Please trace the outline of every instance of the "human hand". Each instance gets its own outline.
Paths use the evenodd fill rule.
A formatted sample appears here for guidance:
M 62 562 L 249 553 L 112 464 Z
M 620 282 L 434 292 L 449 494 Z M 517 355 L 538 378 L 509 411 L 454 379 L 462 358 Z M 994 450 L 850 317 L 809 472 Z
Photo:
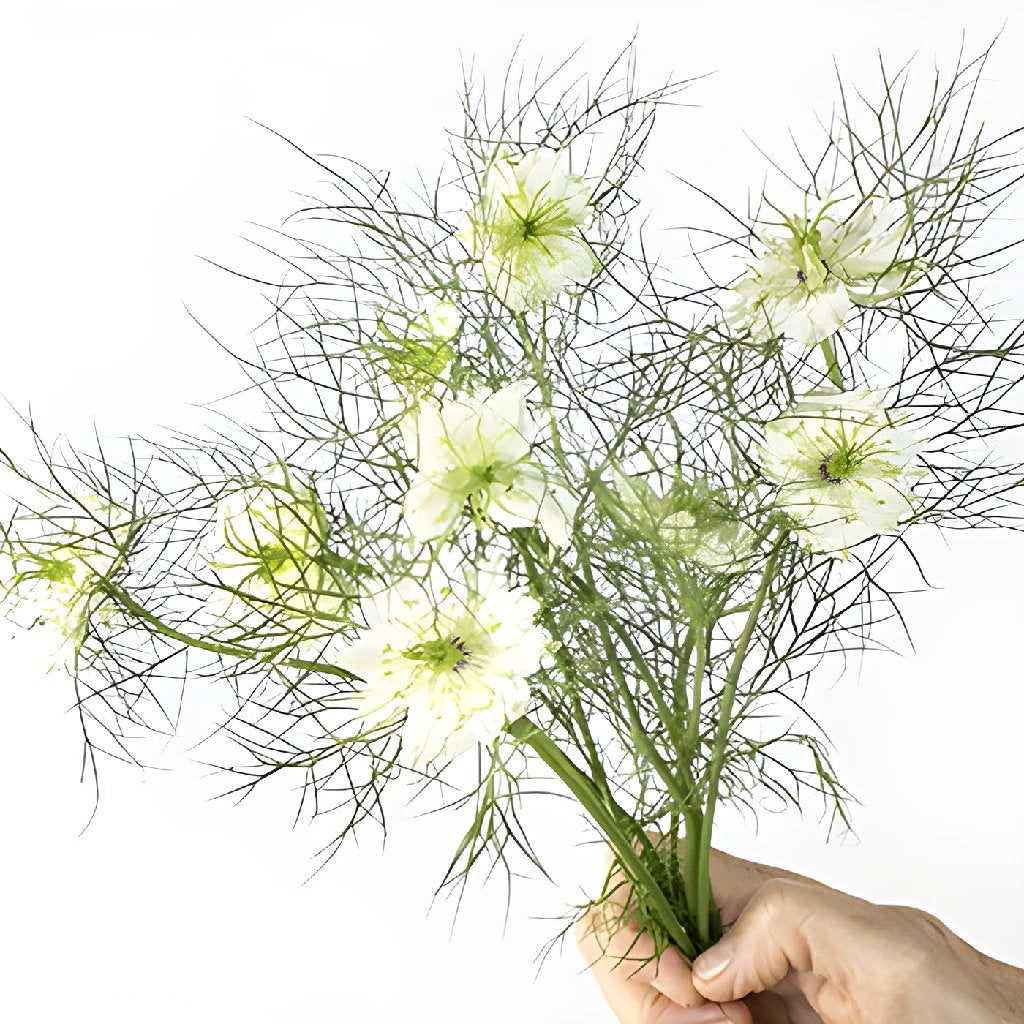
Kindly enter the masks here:
M 653 940 L 622 922 L 622 904 L 589 914 L 576 930 L 579 943 L 610 1006 L 623 1024 L 917 1024 L 1021 1024 L 1024 1020 L 1024 972 L 984 956 L 955 936 L 940 921 L 914 908 L 875 905 L 798 875 L 712 851 L 711 882 L 725 922 L 735 921 L 723 939 L 690 966 L 674 948 L 653 961 Z

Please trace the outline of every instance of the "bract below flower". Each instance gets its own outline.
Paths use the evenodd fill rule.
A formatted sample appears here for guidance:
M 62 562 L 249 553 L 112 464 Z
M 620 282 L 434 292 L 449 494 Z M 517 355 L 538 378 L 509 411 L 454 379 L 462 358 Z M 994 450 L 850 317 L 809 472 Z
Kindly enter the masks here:
M 665 495 L 657 493 L 642 476 L 632 476 L 616 471 L 610 482 L 632 527 L 664 544 L 680 556 L 712 572 L 724 573 L 741 569 L 750 556 L 753 546 L 754 533 L 712 491 L 704 480 L 689 482 L 677 478 Z
M 2 565 L 0 569 L 0 601 L 13 621 L 25 628 L 47 627 L 57 638 L 52 667 L 73 668 L 91 622 L 106 617 L 114 610 L 100 584 L 112 578 L 124 563 L 131 535 L 132 513 L 103 501 L 96 495 L 80 497 L 83 508 L 54 512 L 33 521 L 39 532 L 31 538 L 8 536 L 2 546 Z
M 399 394 L 414 398 L 435 388 L 455 354 L 450 340 L 460 331 L 462 319 L 455 304 L 445 300 L 430 299 L 422 312 L 386 315 L 383 311 L 378 320 L 376 336 L 365 343 L 366 350 L 374 364 L 384 370 L 387 378 L 397 386 Z
M 504 575 L 490 569 L 476 571 L 469 567 L 449 578 L 437 570 L 425 580 L 406 579 L 364 605 L 366 627 L 351 644 L 337 643 L 336 663 L 366 682 L 357 696 L 358 715 L 369 729 L 405 718 L 402 729 L 403 749 L 413 767 L 422 767 L 438 759 L 449 760 L 477 743 L 488 743 L 500 734 L 507 722 L 525 712 L 530 694 L 527 679 L 539 669 L 548 637 L 534 622 L 540 607 L 525 589 L 510 590 Z
M 840 330 L 853 307 L 873 305 L 899 296 L 921 277 L 921 269 L 913 259 L 899 259 L 899 253 L 910 226 L 910 215 L 904 202 L 871 196 L 854 206 L 852 201 L 825 200 L 812 211 L 786 218 L 781 228 L 760 236 L 762 251 L 750 265 L 750 273 L 734 286 L 735 303 L 726 310 L 726 321 L 733 329 L 748 330 L 756 337 L 766 339 L 787 335 L 811 347 Z
M 222 585 L 242 600 L 271 606 L 283 613 L 327 613 L 338 608 L 345 596 L 333 593 L 326 567 L 331 558 L 328 547 L 329 527 L 327 516 L 314 490 L 301 482 L 283 462 L 271 464 L 258 478 L 227 493 L 218 503 L 214 522 L 204 544 L 203 557 Z
M 525 398 L 528 382 L 520 381 L 493 392 L 445 401 L 439 406 L 425 399 L 402 421 L 406 446 L 416 463 L 418 474 L 407 493 L 403 511 L 413 537 L 422 543 L 448 535 L 469 498 L 474 510 L 507 527 L 539 526 L 551 542 L 560 546 L 568 542 L 568 528 L 578 504 L 561 478 L 530 458 L 537 428 L 529 419 Z
M 522 155 L 499 155 L 485 171 L 480 196 L 470 214 L 471 227 L 467 235 L 473 254 L 482 261 L 486 280 L 498 298 L 514 312 L 520 313 L 553 299 L 569 284 L 589 281 L 599 266 L 584 233 L 593 218 L 592 191 L 580 176 L 569 173 L 567 153 L 538 147 Z
M 906 416 L 885 406 L 885 392 L 866 390 L 843 392 L 822 390 L 809 393 L 788 411 L 765 427 L 765 436 L 759 452 L 763 473 L 779 487 L 778 505 L 796 521 L 808 548 L 820 552 L 842 552 L 870 536 L 896 533 L 914 514 L 912 488 L 925 472 L 914 461 L 926 442 L 904 428 Z

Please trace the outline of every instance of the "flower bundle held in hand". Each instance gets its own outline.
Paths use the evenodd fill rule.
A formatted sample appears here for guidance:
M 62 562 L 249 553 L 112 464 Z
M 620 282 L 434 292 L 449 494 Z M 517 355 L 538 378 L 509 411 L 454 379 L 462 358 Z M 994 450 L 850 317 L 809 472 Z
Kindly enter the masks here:
M 655 939 L 693 957 L 721 934 L 707 866 L 718 805 L 817 794 L 845 822 L 844 796 L 821 737 L 799 718 L 799 701 L 811 670 L 864 648 L 915 562 L 909 544 L 921 527 L 999 526 L 1013 521 L 1022 468 L 1000 452 L 1018 417 L 1024 334 L 986 314 L 976 279 L 993 270 L 984 228 L 1015 177 L 1013 153 L 964 127 L 982 59 L 937 79 L 915 116 L 909 72 L 883 80 L 864 135 L 846 102 L 799 188 L 772 193 L 749 223 L 708 203 L 710 250 L 694 242 L 686 259 L 649 258 L 659 238 L 635 199 L 640 162 L 657 114 L 681 86 L 638 93 L 628 53 L 591 89 L 558 91 L 559 74 L 494 108 L 484 88 L 469 87 L 449 165 L 423 193 L 397 191 L 390 176 L 323 159 L 330 195 L 313 207 L 274 300 L 273 334 L 239 360 L 265 396 L 275 427 L 165 441 L 134 439 L 126 452 L 46 453 L 43 474 L 5 456 L 20 502 L 3 530 L 5 602 L 22 623 L 55 625 L 76 681 L 89 745 L 126 751 L 128 734 L 168 710 L 167 677 L 223 681 L 242 792 L 280 774 L 297 776 L 317 813 L 334 815 L 336 842 L 383 819 L 389 788 L 443 778 L 446 812 L 463 816 L 448 880 L 463 879 L 476 864 L 534 857 L 522 811 L 532 777 L 556 778 L 615 852 L 614 882 L 631 887 L 625 904 Z

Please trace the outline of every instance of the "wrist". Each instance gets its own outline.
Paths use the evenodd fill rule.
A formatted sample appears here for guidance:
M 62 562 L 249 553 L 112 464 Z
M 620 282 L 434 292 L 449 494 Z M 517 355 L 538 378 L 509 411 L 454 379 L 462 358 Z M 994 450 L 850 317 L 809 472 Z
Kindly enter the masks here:
M 986 981 L 989 995 L 987 1002 L 991 1004 L 991 1024 L 1022 1024 L 1024 1020 L 1024 970 L 983 955 L 977 954 L 983 962 L 982 971 Z
M 957 1008 L 956 1020 L 969 1020 L 978 1024 L 1024 1024 L 1024 971 L 981 953 L 956 936 L 948 933 L 958 961 L 956 975 L 959 979 L 957 998 L 951 1000 L 951 1005 Z
M 917 951 L 916 988 L 928 1010 L 928 1019 L 938 1024 L 1024 1024 L 1024 971 L 981 953 L 955 934 L 942 922 L 930 914 L 915 908 L 897 907 L 898 921 L 909 930 L 903 932 L 904 948 L 913 948 Z

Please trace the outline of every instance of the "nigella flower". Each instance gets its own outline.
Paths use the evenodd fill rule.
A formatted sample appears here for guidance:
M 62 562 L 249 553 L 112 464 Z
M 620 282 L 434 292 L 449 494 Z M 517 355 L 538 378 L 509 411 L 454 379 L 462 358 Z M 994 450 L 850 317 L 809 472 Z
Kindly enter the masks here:
M 472 394 L 437 404 L 425 398 L 402 422 L 406 446 L 416 463 L 418 474 L 405 497 L 404 516 L 415 541 L 425 542 L 447 536 L 469 498 L 472 510 L 508 527 L 539 525 L 551 542 L 562 547 L 568 540 L 568 528 L 578 504 L 559 474 L 546 469 L 532 458 L 532 446 L 538 431 L 528 416 L 525 395 L 529 383 L 521 380 L 494 392 Z
M 906 416 L 885 406 L 885 392 L 866 390 L 844 392 L 822 390 L 809 393 L 779 418 L 767 424 L 759 453 L 763 473 L 779 487 L 778 506 L 795 520 L 808 548 L 820 552 L 841 552 L 874 535 L 897 533 L 914 514 L 912 487 L 925 473 L 915 460 L 926 442 L 905 428 Z
M 409 311 L 383 310 L 378 318 L 376 336 L 365 342 L 365 348 L 374 364 L 380 368 L 406 398 L 419 396 L 434 389 L 454 357 L 454 350 L 450 342 L 460 330 L 462 319 L 456 306 L 449 301 L 432 297 L 426 302 L 423 309 Z
M 711 572 L 722 573 L 740 571 L 748 561 L 753 549 L 754 534 L 737 516 L 724 495 L 712 489 L 704 479 L 689 481 L 678 478 L 673 481 L 665 494 L 659 494 L 643 476 L 625 474 L 616 469 L 612 474 L 611 485 L 618 504 L 613 511 L 626 528 L 665 546 L 677 555 Z
M 327 515 L 315 492 L 281 461 L 268 466 L 261 474 L 227 492 L 218 502 L 213 526 L 203 542 L 202 557 L 225 589 L 245 603 L 274 608 L 284 613 L 324 614 L 336 611 L 346 595 L 337 593 L 327 568 L 343 563 L 328 550 L 329 525 Z
M 901 248 L 910 226 L 910 215 L 904 201 L 868 197 L 852 209 L 850 201 L 825 200 L 814 212 L 785 218 L 783 228 L 761 235 L 762 252 L 750 266 L 750 273 L 732 288 L 737 300 L 726 312 L 726 321 L 732 328 L 749 331 L 757 338 L 766 339 L 787 335 L 811 347 L 838 331 L 855 305 L 870 306 L 899 296 L 922 276 L 919 261 L 899 257 Z
M 538 670 L 548 637 L 534 622 L 540 607 L 525 589 L 510 590 L 504 575 L 490 568 L 478 571 L 468 566 L 449 577 L 436 568 L 425 580 L 408 578 L 364 604 L 366 626 L 352 643 L 335 642 L 337 664 L 363 680 L 366 686 L 356 694 L 358 716 L 369 729 L 405 719 L 402 727 L 403 749 L 411 765 L 419 768 L 437 759 L 448 760 L 479 742 L 486 743 L 498 736 L 508 721 L 525 712 L 530 694 L 528 678 Z
M 556 297 L 569 284 L 587 282 L 599 266 L 584 233 L 593 218 L 592 191 L 582 178 L 569 172 L 567 152 L 538 148 L 521 155 L 498 155 L 484 173 L 481 193 L 470 214 L 471 227 L 466 236 L 474 256 L 481 260 L 488 285 L 500 300 L 514 312 L 522 313 Z
M 0 601 L 14 622 L 26 628 L 42 627 L 51 631 L 57 639 L 52 667 L 74 668 L 91 621 L 108 619 L 114 609 L 102 584 L 112 579 L 124 565 L 132 533 L 132 513 L 93 495 L 80 496 L 81 509 L 54 510 L 34 521 L 42 531 L 32 538 L 7 535 L 0 547 Z

